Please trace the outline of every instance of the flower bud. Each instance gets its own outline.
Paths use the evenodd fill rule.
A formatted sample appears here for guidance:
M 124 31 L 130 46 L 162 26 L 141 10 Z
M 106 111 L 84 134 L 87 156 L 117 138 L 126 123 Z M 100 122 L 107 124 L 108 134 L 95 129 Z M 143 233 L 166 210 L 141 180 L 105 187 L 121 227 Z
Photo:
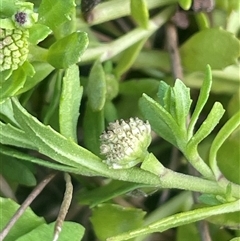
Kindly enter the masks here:
M 150 125 L 147 121 L 145 122 L 137 118 L 130 118 L 129 121 L 120 120 L 109 124 L 108 130 L 103 133 L 100 137 L 101 146 L 100 147 L 101 154 L 106 156 L 106 160 L 103 161 L 111 168 L 115 169 L 130 168 L 143 161 L 145 157 L 148 152 L 147 149 L 151 142 L 151 129 Z

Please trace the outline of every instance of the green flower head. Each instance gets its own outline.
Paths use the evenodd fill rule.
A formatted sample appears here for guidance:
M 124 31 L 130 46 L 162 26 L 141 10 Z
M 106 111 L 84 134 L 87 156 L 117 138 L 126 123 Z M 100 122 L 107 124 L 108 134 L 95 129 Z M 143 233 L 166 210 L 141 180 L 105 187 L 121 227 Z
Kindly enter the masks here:
M 30 32 L 19 29 L 6 29 L 0 28 L 0 71 L 2 71 L 10 69 L 14 70 L 18 68 L 21 64 L 22 65 L 27 58 L 28 52 L 29 52 L 28 47 L 28 41 L 29 33 Z
M 151 142 L 151 129 L 150 125 L 148 121 L 144 122 L 138 118 L 130 118 L 129 121 L 119 120 L 109 124 L 107 130 L 100 136 L 100 140 L 101 144 L 100 149 L 102 155 L 106 156 L 106 160 L 103 161 L 111 168 L 115 169 L 130 168 L 143 161 L 145 157 L 148 152 L 147 149 Z

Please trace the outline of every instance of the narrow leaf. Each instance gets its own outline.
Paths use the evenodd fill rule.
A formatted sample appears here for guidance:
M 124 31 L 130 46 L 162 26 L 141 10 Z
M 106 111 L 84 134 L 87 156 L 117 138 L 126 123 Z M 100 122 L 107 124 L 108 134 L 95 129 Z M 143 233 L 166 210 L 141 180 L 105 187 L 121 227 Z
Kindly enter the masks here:
M 239 110 L 236 114 L 231 117 L 232 118 L 228 120 L 218 133 L 213 142 L 210 149 L 209 158 L 209 163 L 216 175 L 218 171 L 217 162 L 217 152 L 224 142 L 230 135 L 240 124 L 240 112 Z
M 60 133 L 73 141 L 77 142 L 77 124 L 81 99 L 82 97 L 83 89 L 80 85 L 79 70 L 77 65 L 72 65 L 66 70 L 65 75 L 63 78 L 62 87 L 62 91 L 60 99 L 59 108 L 59 121 Z
M 95 154 L 98 155 L 100 154 L 100 136 L 102 133 L 104 129 L 105 120 L 104 119 L 104 111 L 93 111 L 89 105 L 88 103 L 85 112 L 83 125 L 84 131 L 84 143 L 87 148 Z
M 197 101 L 196 106 L 190 120 L 188 130 L 188 139 L 190 139 L 192 137 L 195 125 L 200 114 L 208 99 L 210 92 L 212 84 L 212 80 L 211 69 L 209 65 L 207 65 L 205 77 L 203 81 L 199 96 Z
M 131 0 L 130 3 L 130 7 L 131 15 L 138 24 L 143 28 L 147 28 L 148 26 L 149 14 L 147 6 L 146 0 Z
M 98 59 L 94 64 L 90 72 L 89 79 L 87 87 L 87 92 L 89 101 L 89 105 L 90 105 L 93 111 L 99 111 L 103 109 L 106 99 L 106 95 L 107 89 L 105 75 L 103 67 L 100 61 Z
M 186 127 L 186 120 L 189 113 L 189 111 L 191 104 L 192 101 L 190 95 L 190 89 L 186 87 L 184 83 L 181 80 L 177 79 L 173 88 L 174 96 L 176 104 L 175 105 L 175 111 L 177 119 L 177 122 L 182 131 L 186 132 L 185 131 Z
M 209 135 L 218 123 L 222 117 L 225 111 L 222 106 L 219 102 L 216 102 L 213 106 L 205 121 L 202 124 L 198 130 L 190 140 L 187 146 L 188 149 L 190 149 L 195 147 L 205 138 Z
M 158 134 L 163 138 L 171 143 L 176 146 L 177 146 L 177 141 L 180 137 L 179 128 L 175 121 L 172 117 L 164 108 L 151 98 L 144 94 L 143 95 L 139 101 L 139 106 L 141 111 L 144 116 L 150 123 L 154 131 Z

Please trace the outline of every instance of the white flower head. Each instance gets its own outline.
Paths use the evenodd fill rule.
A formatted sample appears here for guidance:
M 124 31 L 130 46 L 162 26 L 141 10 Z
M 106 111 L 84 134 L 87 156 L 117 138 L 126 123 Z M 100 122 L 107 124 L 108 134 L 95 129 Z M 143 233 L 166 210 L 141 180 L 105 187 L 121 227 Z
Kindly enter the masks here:
M 127 121 L 121 120 L 110 123 L 106 131 L 100 136 L 100 140 L 101 144 L 100 149 L 102 155 L 106 156 L 106 160 L 103 161 L 111 168 L 115 169 L 130 168 L 143 161 L 147 153 L 147 149 L 151 142 L 151 129 L 150 125 L 148 121 L 144 122 L 138 118 L 131 118 Z

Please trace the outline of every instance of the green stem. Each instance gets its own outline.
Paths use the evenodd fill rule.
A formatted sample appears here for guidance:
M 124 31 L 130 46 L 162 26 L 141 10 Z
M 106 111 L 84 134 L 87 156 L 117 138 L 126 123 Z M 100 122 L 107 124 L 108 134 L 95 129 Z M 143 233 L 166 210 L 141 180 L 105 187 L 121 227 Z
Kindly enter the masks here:
M 109 21 L 115 19 L 125 16 L 129 15 L 131 14 L 130 9 L 130 0 L 116 0 L 113 2 L 104 2 L 100 4 L 93 9 L 91 13 L 91 18 L 89 21 L 89 25 L 94 25 Z M 173 4 L 177 2 L 177 0 L 146 0 L 147 5 L 149 10 L 167 5 Z
M 84 63 L 92 61 L 100 57 L 101 61 L 105 61 L 112 58 L 113 57 L 122 52 L 129 47 L 143 39 L 150 36 L 151 35 L 169 19 L 172 14 L 174 10 L 174 8 L 172 7 L 168 7 L 159 14 L 149 21 L 149 27 L 148 29 L 144 29 L 139 27 L 131 31 L 123 36 L 112 42 L 111 43 L 92 48 L 88 48 L 81 57 L 80 62 L 81 60 L 81 64 Z
M 198 147 L 192 147 L 191 151 L 187 150 L 186 154 L 185 152 L 184 154 L 187 159 L 192 166 L 204 177 L 210 180 L 215 180 L 214 175 L 210 168 L 205 162 L 199 155 L 196 149 Z
M 159 176 L 160 180 L 160 187 L 163 188 L 173 188 L 192 191 L 204 193 L 217 194 L 224 194 L 226 193 L 225 189 L 219 186 L 217 182 L 204 179 L 197 177 L 192 176 L 179 173 L 173 171 L 164 167 L 156 158 L 151 152 L 149 155 L 144 161 L 141 167 L 143 169 L 153 173 Z

